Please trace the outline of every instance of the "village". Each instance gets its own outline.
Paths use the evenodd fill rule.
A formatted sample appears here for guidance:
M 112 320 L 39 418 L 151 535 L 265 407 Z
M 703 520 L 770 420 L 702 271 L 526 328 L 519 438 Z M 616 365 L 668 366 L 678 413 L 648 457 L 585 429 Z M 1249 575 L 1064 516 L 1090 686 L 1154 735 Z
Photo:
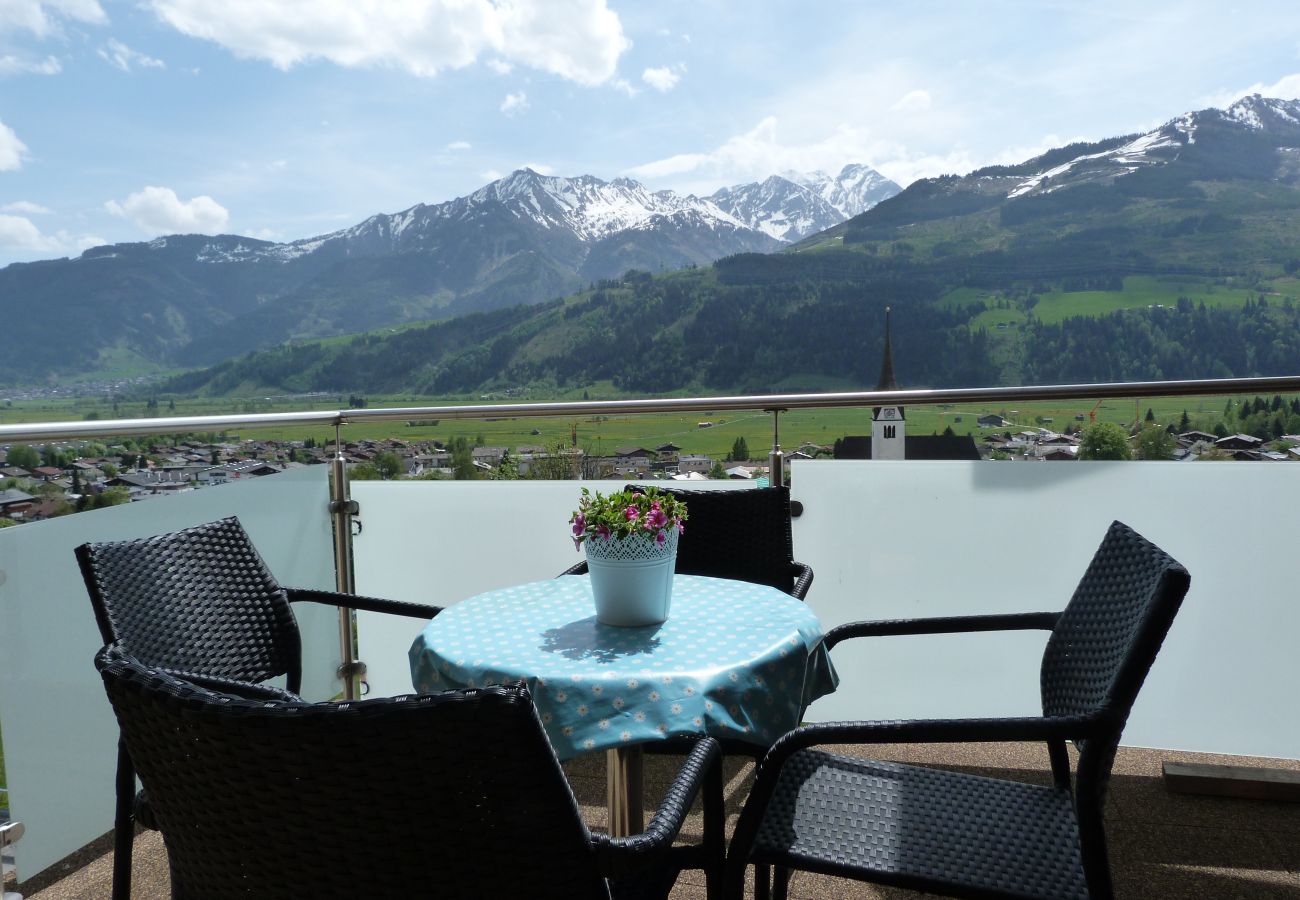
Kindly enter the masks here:
M 47 465 L 14 465 L 11 455 L 28 462 L 33 453 L 14 452 L 16 445 L 0 448 L 0 525 L 37 521 L 87 509 L 152 499 L 273 475 L 294 468 L 328 463 L 336 455 L 333 444 L 310 441 L 238 440 L 208 441 L 195 439 L 153 443 L 141 448 L 65 445 L 35 450 Z M 767 485 L 767 457 L 748 453 L 742 441 L 727 458 L 687 452 L 677 444 L 618 447 L 613 453 L 597 454 L 576 446 L 470 446 L 464 438 L 447 444 L 441 441 L 365 440 L 344 443 L 342 452 L 352 478 L 428 480 L 447 479 L 662 479 L 675 481 L 748 480 Z M 1082 438 L 1077 431 L 1056 432 L 1045 427 L 1019 428 L 1001 415 L 980 416 L 980 441 L 969 435 L 907 435 L 891 432 L 903 445 L 895 459 L 974 459 L 1017 462 L 1054 462 L 1079 460 Z M 1285 435 L 1273 443 L 1245 433 L 1224 436 L 1193 430 L 1171 436 L 1170 460 L 1300 461 L 1300 435 Z M 872 450 L 872 438 L 844 437 L 829 445 L 806 443 L 784 453 L 785 460 L 883 458 Z M 88 449 L 106 451 L 99 455 L 82 455 Z

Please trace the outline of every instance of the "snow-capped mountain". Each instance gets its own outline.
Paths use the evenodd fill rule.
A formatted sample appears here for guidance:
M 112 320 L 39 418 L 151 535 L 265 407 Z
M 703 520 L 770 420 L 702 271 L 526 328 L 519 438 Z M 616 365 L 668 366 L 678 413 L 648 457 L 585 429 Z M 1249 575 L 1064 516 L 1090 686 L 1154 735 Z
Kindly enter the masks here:
M 900 192 L 900 186 L 868 166 L 861 164 L 850 164 L 843 167 L 838 175 L 832 176 L 820 171 L 806 174 L 788 174 L 790 179 L 814 191 L 846 218 L 850 218 L 863 212 L 880 202 Z
M 719 207 L 750 226 L 780 241 L 791 242 L 831 227 L 866 210 L 900 191 L 900 187 L 868 166 L 851 163 L 834 177 L 819 171 L 811 173 L 788 173 L 772 176 L 762 182 L 723 188 L 710 197 Z
M 1182 151 L 1208 132 L 1220 139 L 1253 132 L 1267 133 L 1270 137 L 1300 147 L 1300 101 L 1265 98 L 1255 94 L 1240 99 L 1226 109 L 1211 108 L 1181 115 L 1146 133 L 1126 136 L 1090 146 L 1085 152 L 1062 159 L 1062 150 L 1055 150 L 1015 167 L 1017 175 L 1008 183 L 1007 199 L 1046 193 L 1089 182 L 1105 182 L 1146 168 L 1165 165 L 1177 159 Z M 1029 170 L 1027 177 L 1019 170 Z
M 754 229 L 709 200 L 667 191 L 654 192 L 627 177 L 606 181 L 587 175 L 570 178 L 544 175 L 523 168 L 468 195 L 438 204 L 419 204 L 396 214 L 377 214 L 358 224 L 338 232 L 266 248 L 265 256 L 286 261 L 336 244 L 349 255 L 434 250 L 439 244 L 432 236 L 456 224 L 471 225 L 487 217 L 504 214 L 520 226 L 536 229 L 555 238 L 590 245 L 625 231 L 648 231 L 684 226 L 734 236 L 738 245 L 727 252 L 774 249 L 760 234 L 746 234 Z M 702 258 L 660 261 L 659 267 L 708 261 Z

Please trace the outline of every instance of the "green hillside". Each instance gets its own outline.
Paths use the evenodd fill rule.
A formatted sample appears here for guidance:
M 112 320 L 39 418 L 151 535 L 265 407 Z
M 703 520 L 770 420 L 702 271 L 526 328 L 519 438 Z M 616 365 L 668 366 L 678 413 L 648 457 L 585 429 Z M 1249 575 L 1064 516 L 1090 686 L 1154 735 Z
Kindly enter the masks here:
M 1207 109 L 1146 134 L 1060 148 L 1027 163 L 920 181 L 856 218 L 780 253 L 732 255 L 706 267 L 658 276 L 632 271 L 562 300 L 332 343 L 286 346 L 175 380 L 166 389 L 221 394 L 242 390 L 408 392 L 435 394 L 521 390 L 561 392 L 605 382 L 633 394 L 871 388 L 878 370 L 885 307 L 892 307 L 896 371 L 905 386 L 961 386 L 1295 374 L 1300 365 L 1300 104 L 1254 97 L 1226 112 Z

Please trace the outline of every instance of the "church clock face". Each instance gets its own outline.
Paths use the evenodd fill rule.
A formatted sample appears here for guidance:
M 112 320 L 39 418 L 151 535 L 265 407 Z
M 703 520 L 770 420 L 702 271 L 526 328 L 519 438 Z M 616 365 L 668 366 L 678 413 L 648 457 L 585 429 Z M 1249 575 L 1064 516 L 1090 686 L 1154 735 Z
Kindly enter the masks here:
M 885 408 L 882 413 L 883 418 L 888 419 L 892 419 L 896 418 L 896 410 L 892 408 Z

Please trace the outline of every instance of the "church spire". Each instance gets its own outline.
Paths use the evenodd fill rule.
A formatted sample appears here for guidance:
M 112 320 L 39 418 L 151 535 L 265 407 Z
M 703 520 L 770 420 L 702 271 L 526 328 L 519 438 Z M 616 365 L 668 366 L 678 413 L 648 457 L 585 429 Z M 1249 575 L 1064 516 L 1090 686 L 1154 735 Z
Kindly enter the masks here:
M 890 308 L 886 307 L 885 335 L 884 352 L 880 378 L 876 390 L 881 391 L 891 391 L 899 389 L 895 377 L 893 368 L 890 329 Z

